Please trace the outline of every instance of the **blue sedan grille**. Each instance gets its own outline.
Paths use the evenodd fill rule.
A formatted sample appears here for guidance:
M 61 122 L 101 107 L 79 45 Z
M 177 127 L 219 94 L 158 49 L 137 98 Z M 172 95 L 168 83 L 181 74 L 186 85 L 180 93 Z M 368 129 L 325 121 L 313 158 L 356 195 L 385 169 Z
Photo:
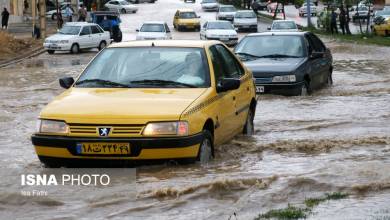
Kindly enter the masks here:
M 272 77 L 267 77 L 269 78 L 255 78 L 255 80 L 256 84 L 267 83 L 271 83 L 272 81 Z

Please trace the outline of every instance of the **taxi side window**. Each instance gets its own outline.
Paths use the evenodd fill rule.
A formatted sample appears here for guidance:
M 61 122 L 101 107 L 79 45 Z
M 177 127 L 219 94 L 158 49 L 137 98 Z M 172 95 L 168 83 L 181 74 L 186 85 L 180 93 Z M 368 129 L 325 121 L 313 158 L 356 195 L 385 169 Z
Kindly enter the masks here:
M 178 17 L 179 15 L 179 11 L 178 11 L 175 13 L 175 17 Z
M 216 45 L 216 48 L 219 53 L 223 64 L 225 76 L 227 78 L 234 78 L 239 79 L 245 73 L 243 69 L 236 59 L 233 56 L 224 46 L 220 45 Z
M 220 58 L 220 56 L 215 46 L 211 46 L 209 49 L 213 66 L 214 72 L 214 76 L 217 84 L 223 79 L 228 77 L 225 77 L 223 69 L 223 64 Z

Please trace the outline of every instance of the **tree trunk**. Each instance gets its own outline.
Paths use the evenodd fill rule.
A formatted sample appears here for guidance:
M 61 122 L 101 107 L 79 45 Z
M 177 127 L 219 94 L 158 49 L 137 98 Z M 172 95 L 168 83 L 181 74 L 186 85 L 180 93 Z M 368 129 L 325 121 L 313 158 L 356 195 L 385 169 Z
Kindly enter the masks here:
M 369 26 L 370 22 L 371 10 L 371 4 L 369 4 L 368 9 L 367 26 L 366 24 L 366 34 L 368 37 L 369 33 Z
M 352 35 L 352 34 L 349 27 L 350 18 L 349 13 L 349 7 L 350 6 L 346 5 L 346 14 L 347 16 L 345 24 L 345 28 L 346 32 L 348 35 Z

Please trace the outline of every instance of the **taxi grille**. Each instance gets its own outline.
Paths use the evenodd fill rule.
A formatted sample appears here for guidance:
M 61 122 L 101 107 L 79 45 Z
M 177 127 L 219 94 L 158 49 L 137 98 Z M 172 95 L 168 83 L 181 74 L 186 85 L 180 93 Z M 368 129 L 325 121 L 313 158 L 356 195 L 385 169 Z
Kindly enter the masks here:
M 123 125 L 94 125 L 74 124 L 69 124 L 69 129 L 71 137 L 72 136 L 99 136 L 98 129 L 99 128 L 110 128 L 110 132 L 108 136 L 111 137 L 122 137 L 137 136 L 141 135 L 144 126 L 143 124 Z

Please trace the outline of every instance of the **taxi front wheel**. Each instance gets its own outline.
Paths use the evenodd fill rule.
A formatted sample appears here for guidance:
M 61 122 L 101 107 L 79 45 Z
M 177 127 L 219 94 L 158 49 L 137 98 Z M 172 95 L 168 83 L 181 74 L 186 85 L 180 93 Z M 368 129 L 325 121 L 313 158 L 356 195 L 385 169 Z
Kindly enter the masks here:
M 254 134 L 254 113 L 252 109 L 250 108 L 248 112 L 246 123 L 245 122 L 243 133 L 245 135 L 250 136 Z
M 208 162 L 212 160 L 213 156 L 213 137 L 210 131 L 206 130 L 204 130 L 203 133 L 204 133 L 204 137 L 200 145 L 199 149 L 198 156 L 197 160 L 202 164 L 208 163 Z

